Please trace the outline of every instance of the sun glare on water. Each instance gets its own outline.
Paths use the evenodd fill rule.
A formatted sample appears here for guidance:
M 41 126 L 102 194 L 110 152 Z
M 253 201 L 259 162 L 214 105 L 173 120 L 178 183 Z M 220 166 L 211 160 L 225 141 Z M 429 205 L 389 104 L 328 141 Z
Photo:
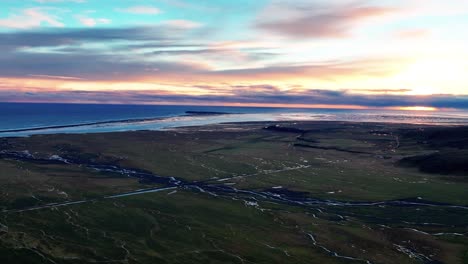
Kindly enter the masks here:
M 406 107 L 399 107 L 398 110 L 413 111 L 437 111 L 438 109 L 434 107 L 418 106 L 410 106 Z

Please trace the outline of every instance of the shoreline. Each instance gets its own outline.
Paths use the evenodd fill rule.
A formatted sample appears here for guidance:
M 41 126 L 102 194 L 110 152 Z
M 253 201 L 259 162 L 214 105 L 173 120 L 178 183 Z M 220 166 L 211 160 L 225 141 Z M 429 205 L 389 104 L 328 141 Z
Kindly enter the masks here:
M 19 133 L 28 132 L 32 132 L 52 130 L 59 129 L 57 130 L 72 128 L 89 127 L 105 125 L 110 125 L 121 124 L 125 125 L 132 124 L 136 124 L 148 122 L 154 122 L 168 120 L 172 118 L 193 117 L 206 117 L 217 116 L 240 115 L 244 115 L 241 113 L 214 112 L 196 111 L 186 111 L 185 114 L 179 114 L 168 116 L 130 119 L 112 120 L 93 122 L 60 125 L 46 126 L 32 127 L 26 128 L 8 129 L 0 130 L 0 138 L 9 137 L 17 137 L 15 136 L 5 136 L 1 134 Z M 101 133 L 99 132 L 64 132 L 58 131 L 55 133 L 41 133 L 25 135 L 20 137 L 26 137 L 34 135 L 55 134 L 82 134 Z M 142 131 L 147 129 L 138 129 L 136 130 L 128 129 L 127 132 L 134 131 Z M 109 133 L 116 132 L 123 132 L 119 130 L 114 130 L 110 131 L 105 131 Z M 165 129 L 153 129 L 156 131 Z
M 52 129 L 57 129 L 79 127 L 88 126 L 109 124 L 128 123 L 134 123 L 155 121 L 178 117 L 203 116 L 217 116 L 222 115 L 241 114 L 239 113 L 233 113 L 215 112 L 193 111 L 186 111 L 185 114 L 179 115 L 175 115 L 163 117 L 157 117 L 141 118 L 129 119 L 113 120 L 94 122 L 83 123 L 71 124 L 48 126 L 36 127 L 24 128 L 12 129 L 0 130 L 0 133 L 5 133 L 24 132 L 45 130 Z
M 27 137 L 35 135 L 60 134 L 90 134 L 141 131 L 159 131 L 183 129 L 189 127 L 202 127 L 227 124 L 231 125 L 234 124 L 240 125 L 245 124 L 265 124 L 309 122 L 344 123 L 394 125 L 410 125 L 438 127 L 459 127 L 468 126 L 466 119 L 460 118 L 450 118 L 451 121 L 440 121 L 447 118 L 437 117 L 429 118 L 422 116 L 416 116 L 404 120 L 404 116 L 381 114 L 377 114 L 371 117 L 363 115 L 357 115 L 349 117 L 345 116 L 325 116 L 321 114 L 317 115 L 306 113 L 237 113 L 202 111 L 185 111 L 185 114 L 181 114 L 169 116 L 115 120 L 72 124 L 12 129 L 6 129 L 0 130 L 0 138 L 21 137 Z
M 34 136 L 57 135 L 82 135 L 105 134 L 123 133 L 152 132 L 171 131 L 178 132 L 191 131 L 195 129 L 202 129 L 199 131 L 208 131 L 212 129 L 218 130 L 221 127 L 220 131 L 224 131 L 225 126 L 232 126 L 228 129 L 232 130 L 246 128 L 250 126 L 264 126 L 283 125 L 318 124 L 343 124 L 394 126 L 421 127 L 433 128 L 436 127 L 445 128 L 468 127 L 468 124 L 442 123 L 419 123 L 397 122 L 367 121 L 337 120 L 276 120 L 254 121 L 222 122 L 218 122 L 199 124 L 170 126 L 153 129 L 129 129 L 121 130 L 117 129 L 106 131 L 91 131 L 87 132 L 71 131 L 57 131 L 47 133 L 47 130 L 71 128 L 110 124 L 129 124 L 143 122 L 161 121 L 173 118 L 191 116 L 189 115 L 178 115 L 180 116 L 141 119 L 119 120 L 69 125 L 44 127 L 9 130 L 0 130 L 0 138 L 22 138 Z M 36 132 L 39 131 L 44 131 L 44 133 L 37 133 L 22 135 L 1 135 L 6 134 L 28 132 Z M 208 117 L 212 115 L 202 115 Z

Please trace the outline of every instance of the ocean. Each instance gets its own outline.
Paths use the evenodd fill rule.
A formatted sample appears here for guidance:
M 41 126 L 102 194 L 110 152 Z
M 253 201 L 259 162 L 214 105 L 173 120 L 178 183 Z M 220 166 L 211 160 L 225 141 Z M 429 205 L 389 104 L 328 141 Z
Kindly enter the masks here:
M 468 125 L 468 111 L 393 111 L 371 110 L 318 109 L 278 108 L 248 107 L 196 106 L 137 105 L 108 105 L 86 104 L 56 104 L 22 103 L 0 103 L 0 137 L 21 136 L 27 136 L 37 134 L 66 133 L 87 133 L 142 130 L 158 130 L 183 126 L 201 125 L 228 122 L 265 121 L 308 120 L 372 122 L 387 122 L 442 125 Z M 207 112 L 216 112 L 229 113 L 225 115 L 187 115 L 186 111 Z

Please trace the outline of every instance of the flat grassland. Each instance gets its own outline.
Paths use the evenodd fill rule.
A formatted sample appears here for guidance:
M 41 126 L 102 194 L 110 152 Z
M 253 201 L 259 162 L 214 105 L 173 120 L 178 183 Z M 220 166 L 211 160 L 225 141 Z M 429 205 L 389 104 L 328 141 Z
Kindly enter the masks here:
M 26 138 L 0 138 L 0 263 L 323 263 L 468 263 L 468 127 L 441 127 L 418 125 L 330 122 L 254 122 L 188 127 L 165 131 L 116 132 L 112 133 L 39 135 Z

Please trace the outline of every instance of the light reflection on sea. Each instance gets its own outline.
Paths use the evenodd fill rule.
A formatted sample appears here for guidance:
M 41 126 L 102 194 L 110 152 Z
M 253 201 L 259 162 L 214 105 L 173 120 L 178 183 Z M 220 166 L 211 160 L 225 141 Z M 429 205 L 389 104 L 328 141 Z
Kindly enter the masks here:
M 280 112 L 255 113 L 220 115 L 201 115 L 189 116 L 185 115 L 179 116 L 160 118 L 142 121 L 140 120 L 135 121 L 129 120 L 119 122 L 115 122 L 59 128 L 47 128 L 30 131 L 14 132 L 4 132 L 0 133 L 0 137 L 25 136 L 40 134 L 73 133 L 91 133 L 144 130 L 158 130 L 186 126 L 195 126 L 231 122 L 287 121 L 332 121 L 365 122 L 400 123 L 417 124 L 444 125 L 468 125 L 468 115 L 464 112 L 426 112 L 404 111 L 367 111 L 337 112 L 324 113 L 302 112 L 289 111 Z

